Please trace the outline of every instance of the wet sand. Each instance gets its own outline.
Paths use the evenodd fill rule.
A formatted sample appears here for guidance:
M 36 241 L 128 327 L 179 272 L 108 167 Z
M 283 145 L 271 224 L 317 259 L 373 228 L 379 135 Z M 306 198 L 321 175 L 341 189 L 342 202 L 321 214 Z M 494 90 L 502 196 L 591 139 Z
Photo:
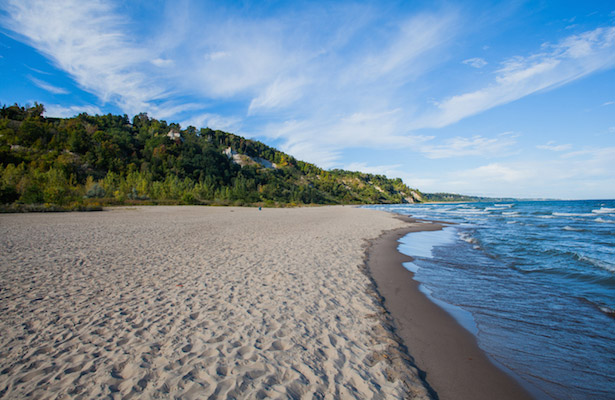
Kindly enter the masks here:
M 387 232 L 372 243 L 368 255 L 368 267 L 386 307 L 396 324 L 396 332 L 402 339 L 430 390 L 433 397 L 445 400 L 490 400 L 494 399 L 505 400 L 532 399 L 531 395 L 512 378 L 493 364 L 478 346 L 475 337 L 461 326 L 453 317 L 426 297 L 419 289 L 419 283 L 413 279 L 413 274 L 401 265 L 413 259 L 397 252 L 398 240 L 407 233 L 428 230 L 440 230 L 442 225 L 435 223 L 419 223 L 407 218 L 402 218 L 409 223 L 403 228 Z

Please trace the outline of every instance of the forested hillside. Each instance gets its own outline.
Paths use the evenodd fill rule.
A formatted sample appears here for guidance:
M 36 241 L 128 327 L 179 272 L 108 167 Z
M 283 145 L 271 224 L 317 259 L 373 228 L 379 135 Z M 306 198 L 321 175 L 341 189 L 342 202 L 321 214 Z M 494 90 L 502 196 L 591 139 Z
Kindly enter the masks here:
M 65 119 L 43 117 L 44 107 L 36 103 L 33 107 L 3 106 L 0 112 L 0 204 L 106 205 L 113 204 L 205 204 L 261 205 L 402 203 L 422 200 L 420 192 L 409 188 L 399 179 L 389 179 L 384 176 L 338 170 L 326 171 L 312 164 L 301 161 L 262 143 L 224 132 L 190 127 L 182 129 L 176 124 L 150 118 L 145 114 L 136 115 L 131 121 L 126 115 L 81 115 Z

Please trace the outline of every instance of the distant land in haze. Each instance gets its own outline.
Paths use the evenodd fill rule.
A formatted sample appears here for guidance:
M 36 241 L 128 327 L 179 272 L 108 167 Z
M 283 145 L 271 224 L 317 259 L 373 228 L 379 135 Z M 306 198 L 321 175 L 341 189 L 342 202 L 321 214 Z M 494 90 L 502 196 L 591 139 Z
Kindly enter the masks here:
M 478 202 L 485 201 L 500 202 L 515 201 L 519 201 L 520 199 L 505 197 L 494 197 L 474 196 L 452 193 L 423 193 L 423 201 L 426 202 Z
M 189 128 L 183 129 L 177 124 L 150 118 L 144 113 L 136 115 L 131 121 L 126 115 L 90 115 L 83 113 L 71 118 L 48 118 L 43 116 L 44 106 L 36 103 L 33 107 L 15 105 L 2 107 L 0 111 L 0 203 L 21 205 L 44 204 L 72 209 L 124 204 L 180 204 L 277 206 L 315 204 L 377 204 L 422 202 L 424 196 L 419 190 L 408 187 L 401 179 L 390 179 L 385 176 L 337 169 L 325 170 L 261 143 L 218 130 Z

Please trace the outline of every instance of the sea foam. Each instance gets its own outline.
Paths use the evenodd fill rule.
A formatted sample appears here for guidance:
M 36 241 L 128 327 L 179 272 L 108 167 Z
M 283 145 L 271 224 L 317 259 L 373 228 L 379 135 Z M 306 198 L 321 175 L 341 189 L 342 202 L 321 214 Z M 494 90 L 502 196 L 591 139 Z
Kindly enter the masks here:
M 599 209 L 592 210 L 592 213 L 599 214 L 615 214 L 615 208 L 602 207 Z

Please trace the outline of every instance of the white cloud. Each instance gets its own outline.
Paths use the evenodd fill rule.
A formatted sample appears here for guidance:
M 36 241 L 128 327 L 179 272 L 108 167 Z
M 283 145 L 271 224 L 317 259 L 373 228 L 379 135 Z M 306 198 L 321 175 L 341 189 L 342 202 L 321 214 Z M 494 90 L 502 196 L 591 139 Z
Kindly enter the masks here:
M 359 66 L 363 79 L 374 79 L 386 75 L 400 73 L 406 77 L 414 72 L 417 67 L 421 65 L 422 59 L 427 53 L 439 47 L 453 37 L 456 32 L 457 16 L 452 13 L 443 13 L 439 14 L 420 14 L 407 19 L 401 23 L 395 35 L 390 38 L 383 46 L 367 56 Z
M 524 168 L 518 168 L 505 165 L 501 163 L 492 163 L 480 167 L 455 173 L 453 175 L 459 178 L 475 180 L 481 182 L 494 182 L 515 183 L 519 183 L 524 181 L 534 174 Z
M 52 85 L 46 82 L 31 76 L 28 76 L 28 79 L 34 83 L 37 86 L 51 93 L 56 94 L 66 94 L 70 93 L 66 89 Z
M 292 155 L 301 160 L 306 160 L 322 168 L 332 168 L 338 166 L 340 155 L 339 147 L 335 148 L 328 146 L 324 146 L 318 143 L 302 140 L 300 141 L 288 141 L 281 146 L 280 149 L 285 152 Z
M 467 156 L 477 156 L 490 157 L 501 156 L 504 151 L 508 149 L 516 143 L 513 136 L 508 134 L 503 134 L 496 138 L 487 138 L 477 135 L 470 138 L 461 137 L 457 137 L 446 140 L 443 145 L 424 145 L 420 147 L 420 151 L 430 158 L 434 159 L 456 157 Z
M 471 58 L 463 61 L 462 62 L 462 63 L 478 69 L 482 68 L 487 65 L 487 63 L 484 59 L 480 58 Z
M 230 53 L 222 51 L 218 51 L 216 52 L 206 53 L 204 56 L 204 60 L 209 61 L 214 61 L 228 57 Z
M 83 2 L 75 0 L 62 0 L 51 2 L 42 0 L 20 1 L 12 0 L 5 7 L 9 18 L 3 18 L 3 24 L 21 36 L 27 42 L 53 61 L 60 68 L 70 74 L 81 87 L 95 94 L 105 102 L 112 101 L 126 111 L 133 113 L 148 111 L 150 102 L 164 97 L 166 91 L 156 80 L 145 73 L 143 65 L 153 58 L 142 44 L 134 42 L 126 33 L 128 21 L 110 5 L 102 1 Z
M 536 92 L 555 88 L 599 70 L 615 67 L 615 27 L 600 28 L 577 35 L 569 36 L 556 45 L 543 45 L 545 51 L 526 57 L 514 57 L 506 61 L 502 68 L 498 70 L 493 83 L 475 91 L 449 97 L 437 105 L 438 111 L 422 118 L 416 123 L 416 127 L 443 127 L 496 106 L 505 104 Z
M 49 72 L 48 72 L 38 69 L 31 67 L 26 65 L 27 68 L 39 74 L 44 75 L 53 75 Z
M 356 162 L 343 166 L 345 170 L 362 172 L 377 175 L 385 175 L 389 177 L 393 177 L 398 175 L 399 170 L 402 166 L 401 164 L 381 165 L 375 165 L 371 166 L 366 163 L 362 162 Z
M 234 117 L 227 117 L 215 114 L 208 113 L 205 113 L 191 117 L 180 124 L 184 127 L 193 126 L 198 129 L 207 127 L 214 130 L 219 130 L 237 132 L 241 126 L 241 119 Z
M 433 187 L 438 184 L 439 179 L 426 178 L 409 172 L 402 164 L 378 165 L 369 165 L 363 162 L 355 162 L 343 166 L 343 169 L 351 171 L 356 171 L 378 175 L 384 175 L 390 178 L 400 178 L 405 184 L 411 188 L 418 188 L 421 190 L 428 187 Z
M 290 80 L 287 73 L 305 67 L 309 56 L 305 54 L 308 50 L 292 47 L 290 27 L 285 27 L 282 22 L 271 21 L 267 24 L 248 20 L 239 21 L 222 19 L 216 22 L 219 29 L 209 29 L 193 43 L 182 43 L 180 48 L 190 52 L 200 53 L 196 60 L 187 57 L 186 61 L 190 68 L 184 68 L 182 80 L 178 82 L 183 88 L 211 98 L 226 99 L 236 97 L 266 97 L 265 91 L 272 89 L 277 79 L 281 85 Z M 196 31 L 203 28 L 195 26 Z
M 572 144 L 562 144 L 558 145 L 553 141 L 549 141 L 549 142 L 543 145 L 541 145 L 535 146 L 539 149 L 543 149 L 558 152 L 566 151 L 572 148 Z
M 183 114 L 187 112 L 194 112 L 203 109 L 203 105 L 199 103 L 191 103 L 187 102 L 182 104 L 177 104 L 177 102 L 169 100 L 171 101 L 163 101 L 155 103 L 150 103 L 145 111 L 151 116 L 162 119 L 173 117 L 177 117 L 178 115 Z
M 171 67 L 175 65 L 175 63 L 174 61 L 170 59 L 157 58 L 151 61 L 151 63 L 155 65 L 162 68 L 167 67 Z
M 296 120 L 275 124 L 270 124 L 256 135 L 285 140 L 280 148 L 301 159 L 309 160 L 325 168 L 336 166 L 340 151 L 345 148 L 354 147 L 386 148 L 390 149 L 413 148 L 433 138 L 433 136 L 403 134 L 403 115 L 400 109 L 380 112 L 358 112 L 348 115 L 335 115 L 325 120 L 318 121 L 310 120 Z
M 427 174 L 420 187 L 422 191 L 429 192 L 444 191 L 478 195 L 521 197 L 547 197 L 567 199 L 578 199 L 587 198 L 589 193 L 595 198 L 612 198 L 615 177 L 612 173 L 615 168 L 615 147 L 597 148 L 590 147 L 565 154 L 557 158 L 543 158 L 524 161 L 496 162 L 472 168 L 446 171 L 433 177 Z
M 89 105 L 84 105 L 80 106 L 76 105 L 70 106 L 66 106 L 50 104 L 51 105 L 45 105 L 45 110 L 44 115 L 47 117 L 65 118 L 69 118 L 82 113 L 86 113 L 90 115 L 100 115 L 104 113 L 98 107 Z
M 301 89 L 308 82 L 304 79 L 299 78 L 295 79 L 277 79 L 270 85 L 257 97 L 252 100 L 248 110 L 248 114 L 253 114 L 260 110 L 273 109 L 290 106 L 301 97 L 302 93 Z

